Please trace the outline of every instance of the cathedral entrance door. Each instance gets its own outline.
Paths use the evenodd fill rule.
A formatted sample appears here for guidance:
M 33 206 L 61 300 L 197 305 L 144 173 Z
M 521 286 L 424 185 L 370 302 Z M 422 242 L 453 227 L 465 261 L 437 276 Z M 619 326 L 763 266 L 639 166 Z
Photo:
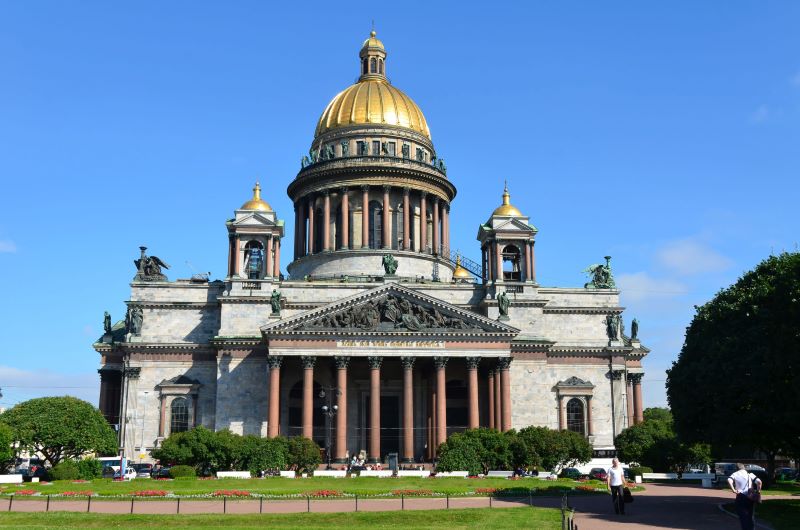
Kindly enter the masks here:
M 381 429 L 380 437 L 381 445 L 381 460 L 385 461 L 387 453 L 399 453 L 402 436 L 400 412 L 400 397 L 397 395 L 381 395 L 380 421 Z M 365 418 L 369 419 L 370 413 L 370 403 L 368 399 L 365 399 Z M 369 447 L 369 442 L 371 434 L 367 424 L 365 429 L 368 434 L 365 446 Z

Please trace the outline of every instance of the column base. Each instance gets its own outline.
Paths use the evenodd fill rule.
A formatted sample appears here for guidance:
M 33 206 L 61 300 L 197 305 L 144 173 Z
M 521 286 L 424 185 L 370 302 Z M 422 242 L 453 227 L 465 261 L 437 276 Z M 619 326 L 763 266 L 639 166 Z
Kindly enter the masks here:
M 345 458 L 335 458 L 330 462 L 333 464 L 347 464 L 348 462 L 349 461 Z
M 405 464 L 412 464 L 416 463 L 415 459 L 413 458 L 402 458 L 400 461 L 400 463 Z
M 376 457 L 369 457 L 366 462 L 371 464 L 382 463 L 381 459 Z

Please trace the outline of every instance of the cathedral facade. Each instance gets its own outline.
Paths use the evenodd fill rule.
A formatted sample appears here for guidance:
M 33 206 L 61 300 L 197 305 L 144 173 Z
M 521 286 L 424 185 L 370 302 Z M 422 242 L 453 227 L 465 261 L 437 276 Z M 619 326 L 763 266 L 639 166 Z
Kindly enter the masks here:
M 479 426 L 505 430 L 533 425 L 577 431 L 588 438 L 599 456 L 613 450 L 614 435 L 642 419 L 641 362 L 648 350 L 640 344 L 635 320 L 627 336 L 609 259 L 590 268 L 591 281 L 582 288 L 541 287 L 536 280 L 536 227 L 512 203 L 507 188 L 478 230 L 474 262 L 450 249 L 450 213 L 457 191 L 442 157 L 436 152 L 424 114 L 410 98 L 387 80 L 386 49 L 373 31 L 359 52 L 359 80 L 332 98 L 320 117 L 309 152 L 287 190 L 294 205 L 294 234 L 287 234 L 277 212 L 261 197 L 260 185 L 228 222 L 228 270 L 224 281 L 200 277 L 169 282 L 165 262 L 141 249 L 125 321 L 110 325 L 94 347 L 101 356 L 100 410 L 118 429 L 124 455 L 139 459 L 172 433 L 198 426 L 263 436 L 304 435 L 317 441 L 336 462 L 363 450 L 372 462 L 396 452 L 403 463 L 434 460 L 437 446 L 452 433 Z M 293 254 L 286 276 L 280 270 L 281 254 Z

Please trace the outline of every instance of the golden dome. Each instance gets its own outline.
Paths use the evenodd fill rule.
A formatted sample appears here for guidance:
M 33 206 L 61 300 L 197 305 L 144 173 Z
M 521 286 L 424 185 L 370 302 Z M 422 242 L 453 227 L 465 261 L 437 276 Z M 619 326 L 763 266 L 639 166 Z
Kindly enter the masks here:
M 266 202 L 261 199 L 260 194 L 261 190 L 259 182 L 256 182 L 255 186 L 253 189 L 253 198 L 242 205 L 240 209 L 243 210 L 254 210 L 270 212 L 273 211 L 270 205 Z
M 506 184 L 502 198 L 502 205 L 495 209 L 492 215 L 505 216 L 512 216 L 523 217 L 523 215 L 517 208 L 510 204 L 510 196 Z
M 359 54 L 361 59 L 361 76 L 358 81 L 335 96 L 326 107 L 318 122 L 315 133 L 315 138 L 332 129 L 357 125 L 388 125 L 409 128 L 430 138 L 430 132 L 425 118 L 421 110 L 413 100 L 400 90 L 394 87 L 385 76 L 384 61 L 386 54 L 382 42 L 376 38 L 374 30 L 364 43 Z
M 460 255 L 457 255 L 456 267 L 453 273 L 453 280 L 472 280 L 473 278 L 470 272 L 461 266 L 461 262 Z

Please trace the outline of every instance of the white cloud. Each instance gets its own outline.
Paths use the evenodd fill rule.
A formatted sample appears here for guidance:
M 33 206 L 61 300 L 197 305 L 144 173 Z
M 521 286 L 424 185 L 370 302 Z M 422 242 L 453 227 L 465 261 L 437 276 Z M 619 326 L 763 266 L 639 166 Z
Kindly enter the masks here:
M 19 402 L 38 397 L 70 395 L 86 401 L 96 406 L 98 401 L 99 391 L 99 378 L 96 372 L 66 373 L 60 373 L 45 369 L 24 369 L 8 366 L 0 365 L 0 386 L 3 394 L 2 405 L 8 408 Z
M 656 257 L 660 265 L 672 272 L 682 275 L 692 275 L 713 272 L 720 272 L 728 269 L 732 264 L 731 260 L 715 251 L 707 245 L 692 239 L 685 239 L 667 243 L 657 252 Z
M 768 120 L 771 114 L 770 110 L 767 106 L 762 104 L 755 111 L 751 113 L 750 118 L 751 122 L 756 123 L 762 123 Z
M 7 240 L 0 240 L 0 253 L 15 253 L 17 250 L 16 244 L 11 240 L 5 239 Z
M 686 286 L 678 281 L 666 278 L 654 278 L 646 272 L 639 272 L 635 273 L 624 273 L 617 276 L 616 283 L 622 292 L 628 302 L 633 303 L 655 298 L 673 298 L 687 294 L 688 290 Z

